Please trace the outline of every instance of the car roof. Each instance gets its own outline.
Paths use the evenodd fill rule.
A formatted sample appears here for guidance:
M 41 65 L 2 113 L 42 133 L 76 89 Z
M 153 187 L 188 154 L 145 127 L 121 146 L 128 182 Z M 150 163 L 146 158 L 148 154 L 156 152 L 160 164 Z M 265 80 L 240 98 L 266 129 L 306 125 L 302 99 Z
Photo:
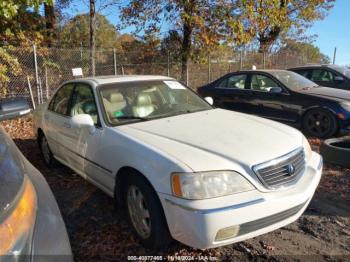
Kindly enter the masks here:
M 337 65 L 327 64 L 306 64 L 308 65 L 303 65 L 290 68 L 291 69 L 301 69 L 316 68 L 323 68 L 321 67 L 332 68 L 337 67 Z
M 176 79 L 170 77 L 158 75 L 122 75 L 114 76 L 116 75 L 113 75 L 109 76 L 101 76 L 91 77 L 77 78 L 73 80 L 66 81 L 65 83 L 80 82 L 93 82 L 97 85 L 109 84 L 114 83 L 125 82 L 142 81 L 163 80 L 174 80 Z
M 278 69 L 257 69 L 255 70 L 239 70 L 235 72 L 231 72 L 234 73 L 255 73 L 260 72 L 265 73 L 280 72 L 284 72 L 288 70 Z

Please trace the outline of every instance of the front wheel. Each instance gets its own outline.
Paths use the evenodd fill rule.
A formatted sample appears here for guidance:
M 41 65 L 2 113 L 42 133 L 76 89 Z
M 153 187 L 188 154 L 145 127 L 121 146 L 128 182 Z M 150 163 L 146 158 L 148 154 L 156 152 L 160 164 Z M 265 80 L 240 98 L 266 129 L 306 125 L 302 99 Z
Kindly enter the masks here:
M 336 118 L 334 117 L 332 113 L 322 109 L 317 109 L 319 110 L 312 110 L 307 113 L 304 117 L 303 122 L 303 127 L 306 133 L 309 135 L 320 138 L 328 138 L 334 136 L 337 131 L 338 127 Z
M 134 232 L 144 246 L 148 248 L 156 249 L 167 246 L 171 240 L 170 234 L 168 228 L 161 204 L 154 190 L 147 180 L 138 174 L 133 174 L 128 180 L 125 189 L 125 194 L 124 196 L 129 222 Z
M 51 167 L 55 167 L 57 162 L 56 162 L 55 158 L 54 158 L 49 146 L 48 142 L 44 134 L 41 134 L 39 138 L 39 143 L 41 151 L 44 161 L 47 166 L 51 168 Z

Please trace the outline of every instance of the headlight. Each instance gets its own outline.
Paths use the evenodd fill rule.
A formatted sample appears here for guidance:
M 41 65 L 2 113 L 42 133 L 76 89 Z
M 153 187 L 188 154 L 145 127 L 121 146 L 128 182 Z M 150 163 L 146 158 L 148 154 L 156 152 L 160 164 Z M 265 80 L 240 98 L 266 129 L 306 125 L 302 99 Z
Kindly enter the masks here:
M 173 194 L 178 197 L 188 199 L 205 199 L 218 197 L 242 192 L 253 190 L 254 186 L 238 173 L 233 171 L 211 171 L 209 172 L 185 173 L 173 173 L 171 177 L 171 182 Z
M 311 147 L 306 137 L 304 135 L 303 137 L 303 141 L 302 141 L 305 154 L 305 157 L 307 161 L 311 156 L 312 152 L 312 151 Z
M 5 255 L 18 254 L 25 247 L 32 232 L 33 226 L 35 222 L 37 202 L 36 195 L 33 186 L 29 180 L 25 179 L 24 185 L 23 192 L 15 207 L 10 211 L 10 213 L 3 222 L 0 223 L 0 256 Z
M 348 102 L 342 102 L 341 105 L 341 107 L 347 111 L 349 111 L 350 113 L 350 103 Z

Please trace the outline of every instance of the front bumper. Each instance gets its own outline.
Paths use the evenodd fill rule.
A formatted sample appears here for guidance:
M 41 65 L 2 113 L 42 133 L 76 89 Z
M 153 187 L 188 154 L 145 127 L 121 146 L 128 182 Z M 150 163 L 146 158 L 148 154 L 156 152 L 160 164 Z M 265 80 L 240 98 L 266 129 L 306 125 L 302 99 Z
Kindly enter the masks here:
M 196 248 L 203 249 L 221 246 L 245 240 L 277 229 L 293 222 L 304 212 L 310 202 L 320 180 L 322 171 L 322 159 L 320 155 L 313 152 L 307 164 L 305 172 L 296 185 L 288 189 L 278 191 L 262 192 L 256 190 L 228 196 L 211 199 L 191 201 L 181 199 L 165 194 L 159 193 L 171 235 L 175 239 L 189 246 Z M 231 227 L 239 225 L 239 230 L 236 236 L 220 241 L 215 240 L 217 233 L 222 229 Z

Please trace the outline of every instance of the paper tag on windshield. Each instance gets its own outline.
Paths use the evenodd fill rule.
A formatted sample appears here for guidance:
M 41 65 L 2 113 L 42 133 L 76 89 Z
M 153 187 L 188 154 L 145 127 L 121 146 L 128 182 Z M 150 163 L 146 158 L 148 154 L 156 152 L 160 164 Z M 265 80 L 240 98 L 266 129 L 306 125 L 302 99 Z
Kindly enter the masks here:
M 186 89 L 182 84 L 176 81 L 163 81 L 169 88 L 174 89 Z

